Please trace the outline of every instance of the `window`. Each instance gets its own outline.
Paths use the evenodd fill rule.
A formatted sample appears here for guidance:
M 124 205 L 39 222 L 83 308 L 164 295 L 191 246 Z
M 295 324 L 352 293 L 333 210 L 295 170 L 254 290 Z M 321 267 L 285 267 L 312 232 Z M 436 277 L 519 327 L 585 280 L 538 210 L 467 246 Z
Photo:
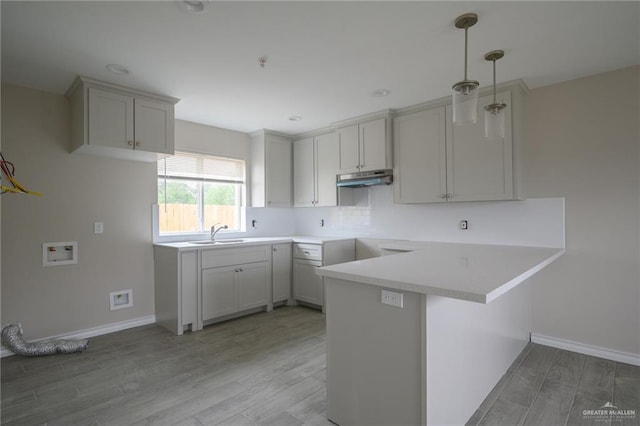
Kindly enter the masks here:
M 214 224 L 226 224 L 229 230 L 241 231 L 241 210 L 245 187 L 245 162 L 241 160 L 201 155 L 177 151 L 173 156 L 158 160 L 158 182 L 159 234 L 196 233 L 208 231 Z

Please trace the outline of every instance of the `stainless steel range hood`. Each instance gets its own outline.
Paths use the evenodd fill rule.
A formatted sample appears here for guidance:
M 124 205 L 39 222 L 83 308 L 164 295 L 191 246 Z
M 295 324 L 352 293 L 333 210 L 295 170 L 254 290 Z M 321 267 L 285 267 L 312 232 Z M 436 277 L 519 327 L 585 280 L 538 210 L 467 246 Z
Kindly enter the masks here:
M 392 183 L 393 179 L 393 172 L 390 168 L 386 170 L 380 170 L 339 175 L 337 177 L 337 187 L 364 187 L 378 185 L 388 185 Z

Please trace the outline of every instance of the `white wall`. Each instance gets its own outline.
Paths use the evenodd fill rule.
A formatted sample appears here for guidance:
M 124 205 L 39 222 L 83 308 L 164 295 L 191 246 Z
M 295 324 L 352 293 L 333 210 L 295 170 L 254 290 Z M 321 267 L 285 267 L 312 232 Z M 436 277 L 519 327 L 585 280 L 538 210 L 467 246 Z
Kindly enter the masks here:
M 246 183 L 251 182 L 249 162 L 251 158 L 251 140 L 250 135 L 235 131 L 180 120 L 176 120 L 176 150 L 182 150 L 212 155 L 242 159 L 246 161 Z M 229 232 L 224 234 L 225 237 L 255 237 L 279 235 L 290 235 L 295 232 L 292 209 L 267 209 L 246 207 L 247 230 L 245 234 L 233 233 Z M 250 187 L 248 183 L 245 203 L 251 199 Z M 256 220 L 256 228 L 252 227 L 252 220 Z
M 633 354 L 640 355 L 640 251 L 639 247 L 640 161 L 640 66 L 625 69 L 533 90 L 527 98 L 528 140 L 525 150 L 528 192 L 531 197 L 566 197 L 566 254 L 533 278 L 532 328 L 534 333 Z
M 357 204 L 349 207 L 301 208 L 294 209 L 296 233 L 300 235 L 351 236 L 363 238 L 381 238 L 493 244 L 564 247 L 564 202 L 562 198 L 534 199 L 501 202 L 422 204 L 407 205 L 393 204 L 393 186 L 376 186 L 376 187 L 355 189 Z M 461 219 L 469 220 L 469 230 L 460 230 L 458 226 Z M 324 219 L 324 227 L 319 225 Z
M 144 163 L 69 153 L 70 135 L 69 104 L 64 96 L 10 85 L 2 85 L 2 150 L 5 158 L 16 165 L 16 179 L 30 189 L 42 192 L 42 197 L 13 194 L 2 196 L 2 323 L 22 322 L 26 339 L 36 339 L 149 316 L 154 314 L 153 257 L 151 242 L 151 206 L 156 197 L 156 167 L 154 163 Z M 42 244 L 46 242 L 78 241 L 78 265 L 42 267 Z M 109 292 L 133 289 L 133 307 L 110 312 Z M 104 222 L 104 234 L 93 235 L 94 221 Z

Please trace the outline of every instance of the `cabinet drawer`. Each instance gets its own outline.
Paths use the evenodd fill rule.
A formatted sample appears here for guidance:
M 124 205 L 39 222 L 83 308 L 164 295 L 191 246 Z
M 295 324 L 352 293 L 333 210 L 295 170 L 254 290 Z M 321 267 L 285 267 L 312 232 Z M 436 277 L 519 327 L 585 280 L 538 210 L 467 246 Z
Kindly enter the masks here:
M 238 248 L 224 248 L 209 250 L 203 250 L 201 253 L 201 264 L 203 269 L 217 267 L 244 264 L 266 261 L 270 261 L 271 249 L 270 244 L 261 246 Z
M 300 259 L 304 259 L 322 261 L 322 245 L 316 244 L 294 243 L 294 258 Z

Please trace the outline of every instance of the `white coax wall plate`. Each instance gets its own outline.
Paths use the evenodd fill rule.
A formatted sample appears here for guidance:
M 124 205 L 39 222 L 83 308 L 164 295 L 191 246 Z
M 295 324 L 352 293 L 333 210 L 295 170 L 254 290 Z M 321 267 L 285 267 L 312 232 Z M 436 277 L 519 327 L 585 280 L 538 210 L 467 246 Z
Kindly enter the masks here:
M 110 293 L 110 310 L 115 310 L 134 306 L 133 305 L 132 290 L 130 289 L 128 290 L 118 291 Z

